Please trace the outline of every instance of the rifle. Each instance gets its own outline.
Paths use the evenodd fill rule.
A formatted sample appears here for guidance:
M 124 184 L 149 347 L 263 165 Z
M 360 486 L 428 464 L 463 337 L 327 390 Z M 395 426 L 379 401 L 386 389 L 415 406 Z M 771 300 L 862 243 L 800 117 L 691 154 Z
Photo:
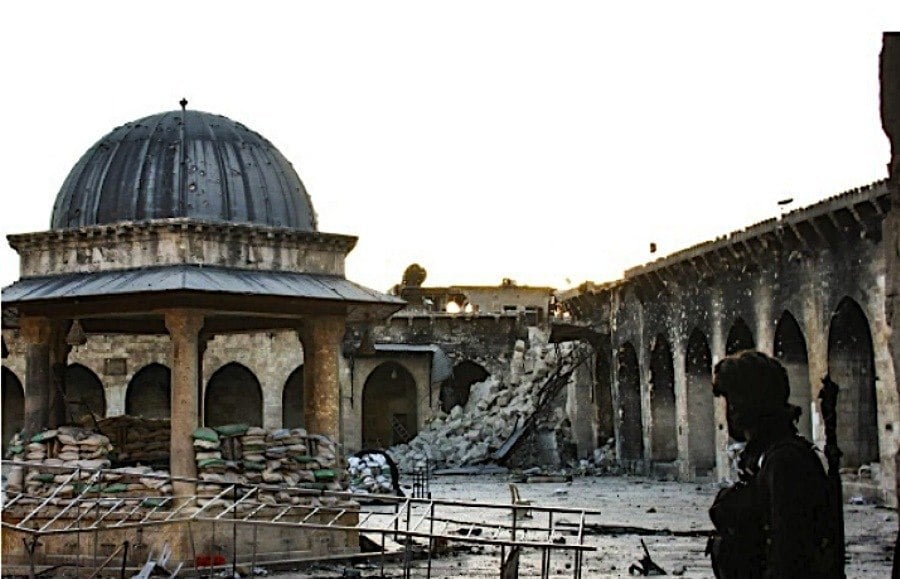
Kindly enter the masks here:
M 629 567 L 629 575 L 658 576 L 663 575 L 667 575 L 666 571 L 653 561 L 651 557 L 648 549 L 643 539 L 641 539 L 640 542 L 644 552 L 644 557 L 634 564 Z
M 821 402 L 821 407 L 825 428 L 826 441 L 824 452 L 828 465 L 828 477 L 830 494 L 832 498 L 832 519 L 834 528 L 836 532 L 835 569 L 840 569 L 840 577 L 845 577 L 844 571 L 845 559 L 845 537 L 843 513 L 843 504 L 842 483 L 839 470 L 842 453 L 838 446 L 837 437 L 837 402 L 839 387 L 827 373 L 822 379 L 822 387 L 818 395 Z

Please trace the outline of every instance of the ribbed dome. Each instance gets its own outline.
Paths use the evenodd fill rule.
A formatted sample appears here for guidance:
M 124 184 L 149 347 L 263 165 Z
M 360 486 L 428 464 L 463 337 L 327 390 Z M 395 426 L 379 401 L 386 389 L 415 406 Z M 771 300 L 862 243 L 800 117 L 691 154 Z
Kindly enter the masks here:
M 51 220 L 51 229 L 63 229 L 128 221 L 143 221 L 168 218 L 190 218 L 211 222 L 255 224 L 316 232 L 316 219 L 310 198 L 293 167 L 268 140 L 241 124 L 222 116 L 191 110 L 160 113 L 120 126 L 101 139 L 85 153 L 69 174 L 56 199 Z

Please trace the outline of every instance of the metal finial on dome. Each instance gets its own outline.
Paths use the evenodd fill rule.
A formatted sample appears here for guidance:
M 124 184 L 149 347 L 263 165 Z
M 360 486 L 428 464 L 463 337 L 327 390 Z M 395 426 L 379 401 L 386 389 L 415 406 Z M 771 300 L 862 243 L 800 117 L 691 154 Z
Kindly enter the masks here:
M 188 101 L 187 99 L 183 97 L 179 102 L 183 111 L 186 110 L 186 107 L 188 103 Z

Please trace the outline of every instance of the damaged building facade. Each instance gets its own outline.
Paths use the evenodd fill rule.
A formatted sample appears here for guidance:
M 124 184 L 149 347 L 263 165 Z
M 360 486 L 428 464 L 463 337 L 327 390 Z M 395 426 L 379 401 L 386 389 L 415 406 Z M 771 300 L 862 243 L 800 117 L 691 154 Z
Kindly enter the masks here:
M 380 324 L 351 319 L 342 329 L 337 376 L 340 392 L 342 441 L 349 453 L 372 447 L 384 448 L 408 442 L 434 418 L 468 402 L 471 385 L 507 372 L 517 340 L 528 339 L 528 328 L 541 316 L 540 327 L 547 329 L 553 289 L 502 284 L 496 287 L 453 288 L 452 293 L 477 306 L 477 311 L 456 315 L 432 306 L 409 305 Z M 304 343 L 301 331 L 277 329 L 266 332 L 228 333 L 205 337 L 201 351 L 199 413 L 203 425 L 212 426 L 238 422 L 269 429 L 304 427 Z M 169 342 L 165 336 L 148 335 L 88 334 L 86 344 L 72 346 L 63 383 L 72 420 L 89 412 L 99 416 L 129 415 L 157 419 L 170 419 L 171 381 Z M 23 423 L 27 344 L 18 328 L 7 328 L 2 332 L 9 354 L 3 361 L 4 446 Z M 448 288 L 415 288 L 436 295 Z
M 538 452 L 545 461 L 559 463 L 560 445 L 572 445 L 577 458 L 587 458 L 613 438 L 615 462 L 624 470 L 663 472 L 684 480 L 729 477 L 723 407 L 710 394 L 712 365 L 730 352 L 753 347 L 782 359 L 793 384 L 792 401 L 803 409 L 799 430 L 821 445 L 825 436 L 816 398 L 821 378 L 828 374 L 841 386 L 841 438 L 848 491 L 894 502 L 894 465 L 900 416 L 887 340 L 882 222 L 890 204 L 885 183 L 876 183 L 630 270 L 619 280 L 557 293 L 552 288 L 521 286 L 509 279 L 496 286 L 422 287 L 421 282 L 399 285 L 396 297 L 367 293 L 369 305 L 352 304 L 330 334 L 341 354 L 334 360 L 339 432 L 345 449 L 404 447 L 435 424 L 472 442 L 468 460 L 489 461 L 499 441 L 474 430 L 459 413 L 478 415 L 509 436 L 537 409 L 536 393 L 559 369 L 593 351 L 589 361 L 579 364 L 556 392 Z M 285 235 L 274 222 L 264 231 L 249 231 L 238 225 L 193 225 L 186 244 L 171 233 L 188 226 L 171 222 L 150 233 L 132 225 L 99 228 L 75 222 L 42 237 L 14 236 L 10 240 L 38 257 L 23 263 L 23 279 L 70 260 L 86 273 L 159 266 L 158 259 L 235 266 L 252 285 L 254 273 L 303 267 L 342 276 L 343 256 L 352 246 L 352 238 L 314 233 Z M 225 328 L 198 336 L 197 424 L 213 426 L 237 422 L 268 428 L 307 426 L 310 371 L 303 324 L 285 320 L 262 330 Z M 104 333 L 101 325 L 84 318 L 87 342 L 70 348 L 63 384 L 70 419 L 89 411 L 99 416 L 172 417 L 171 344 L 164 332 Z M 23 426 L 29 342 L 10 311 L 4 311 L 3 445 Z M 588 327 L 589 333 L 561 332 L 560 309 L 575 329 Z M 153 264 L 134 242 L 153 241 Z M 562 351 L 547 341 L 580 343 Z
M 570 318 L 589 325 L 603 336 L 597 353 L 596 376 L 609 396 L 598 411 L 601 427 L 615 430 L 619 460 L 644 467 L 671 471 L 683 481 L 713 475 L 719 480 L 729 476 L 724 404 L 712 396 L 711 375 L 714 364 L 729 353 L 754 348 L 779 358 L 787 369 L 792 388 L 790 402 L 803 410 L 798 430 L 823 448 L 824 426 L 817 397 L 822 378 L 828 375 L 840 386 L 838 432 L 846 494 L 865 495 L 895 505 L 895 466 L 900 418 L 893 364 L 888 349 L 890 334 L 884 307 L 886 275 L 882 223 L 890 207 L 887 183 L 877 182 L 626 271 L 623 279 L 600 285 L 588 283 L 559 297 Z

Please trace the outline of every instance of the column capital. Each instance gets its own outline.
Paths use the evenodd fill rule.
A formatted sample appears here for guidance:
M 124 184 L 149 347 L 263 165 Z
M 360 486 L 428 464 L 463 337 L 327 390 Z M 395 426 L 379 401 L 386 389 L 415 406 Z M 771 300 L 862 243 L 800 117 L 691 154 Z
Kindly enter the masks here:
M 19 319 L 20 334 L 26 344 L 49 344 L 53 327 L 51 318 L 32 316 L 24 316 Z
M 202 311 L 187 309 L 173 309 L 164 311 L 164 322 L 168 331 L 171 336 L 183 336 L 185 335 L 197 337 L 204 323 L 205 317 Z
M 314 334 L 320 339 L 325 339 L 330 341 L 341 340 L 346 332 L 346 317 L 333 315 L 326 315 L 311 317 L 304 320 L 299 332 L 302 337 Z

